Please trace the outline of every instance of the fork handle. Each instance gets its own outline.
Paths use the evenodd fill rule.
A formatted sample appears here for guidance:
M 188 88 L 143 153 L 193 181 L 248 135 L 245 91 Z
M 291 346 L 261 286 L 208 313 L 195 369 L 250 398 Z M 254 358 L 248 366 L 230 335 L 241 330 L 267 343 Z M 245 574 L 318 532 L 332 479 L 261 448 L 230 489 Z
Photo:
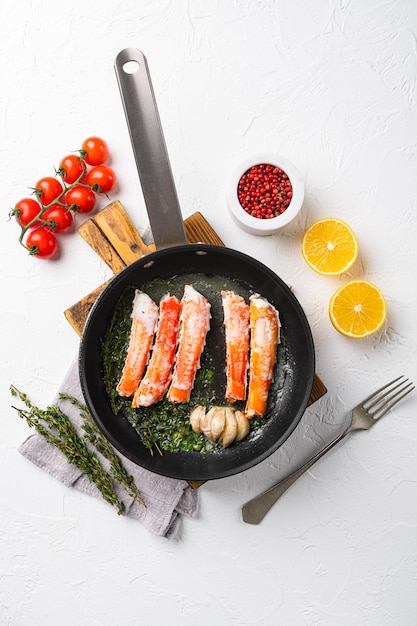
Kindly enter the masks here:
M 242 507 L 242 518 L 244 522 L 252 524 L 257 524 L 261 522 L 265 516 L 275 503 L 297 479 L 305 473 L 308 469 L 346 436 L 350 431 L 349 427 L 324 448 L 298 469 L 276 484 L 267 490 L 246 503 Z

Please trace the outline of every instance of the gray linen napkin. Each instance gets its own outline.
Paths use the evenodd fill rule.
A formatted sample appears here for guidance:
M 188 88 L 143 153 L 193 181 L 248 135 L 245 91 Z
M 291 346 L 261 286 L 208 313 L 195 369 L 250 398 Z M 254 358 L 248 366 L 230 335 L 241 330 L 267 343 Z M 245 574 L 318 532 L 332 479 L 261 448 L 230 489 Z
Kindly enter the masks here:
M 198 496 L 197 491 L 191 488 L 186 481 L 160 476 L 138 466 L 117 452 L 127 470 L 133 477 L 146 505 L 141 504 L 137 499 L 127 495 L 123 488 L 116 485 L 115 490 L 119 498 L 125 505 L 124 515 L 137 519 L 153 534 L 172 539 L 179 537 L 181 514 L 193 517 L 197 514 Z M 69 487 L 71 486 L 83 492 L 102 499 L 97 487 L 74 465 L 69 464 L 64 454 L 54 446 L 46 441 L 39 433 L 33 433 L 19 446 L 19 453 Z M 76 428 L 80 426 L 81 421 L 78 409 L 68 401 L 59 399 L 59 393 L 64 392 L 84 403 L 78 372 L 78 361 L 74 360 L 64 379 L 53 402 L 69 417 Z M 104 468 L 108 468 L 108 461 L 97 453 Z

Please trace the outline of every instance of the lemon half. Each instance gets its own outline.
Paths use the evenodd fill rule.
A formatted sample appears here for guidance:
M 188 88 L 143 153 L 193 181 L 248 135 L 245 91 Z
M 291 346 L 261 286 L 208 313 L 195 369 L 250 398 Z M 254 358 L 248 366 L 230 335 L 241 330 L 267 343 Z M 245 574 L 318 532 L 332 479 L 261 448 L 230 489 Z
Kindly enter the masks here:
M 386 320 L 386 301 L 381 291 L 377 286 L 370 282 L 365 280 L 353 280 L 338 288 L 331 298 L 329 305 L 329 316 L 332 323 L 336 330 L 348 337 L 361 338 L 366 337 L 376 332 L 382 327 Z
M 323 218 L 313 223 L 305 232 L 302 243 L 302 253 L 305 260 L 312 269 L 321 274 L 328 275 L 338 275 L 348 270 L 357 260 L 359 247 L 356 235 L 347 223 L 337 218 Z

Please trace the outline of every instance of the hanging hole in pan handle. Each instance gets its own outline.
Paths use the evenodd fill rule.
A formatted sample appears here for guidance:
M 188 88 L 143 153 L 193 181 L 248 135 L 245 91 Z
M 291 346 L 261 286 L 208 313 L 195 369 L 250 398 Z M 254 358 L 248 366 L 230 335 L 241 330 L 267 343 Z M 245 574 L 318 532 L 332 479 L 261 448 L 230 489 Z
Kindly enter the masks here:
M 140 67 L 139 62 L 135 60 L 129 60 L 124 63 L 122 67 L 123 71 L 127 74 L 134 74 L 139 71 Z

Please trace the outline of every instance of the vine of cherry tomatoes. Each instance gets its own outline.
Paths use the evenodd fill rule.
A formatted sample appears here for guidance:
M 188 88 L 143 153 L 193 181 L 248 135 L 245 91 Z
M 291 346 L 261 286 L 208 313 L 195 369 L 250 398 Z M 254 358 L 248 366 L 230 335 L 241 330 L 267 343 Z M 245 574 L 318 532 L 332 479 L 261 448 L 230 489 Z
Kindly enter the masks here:
M 76 153 L 67 155 L 62 158 L 55 176 L 46 176 L 38 180 L 33 190 L 34 198 L 24 198 L 18 201 L 10 213 L 16 220 L 21 230 L 18 242 L 32 255 L 44 259 L 52 258 L 58 252 L 59 244 L 56 235 L 67 231 L 73 226 L 73 213 L 89 213 L 96 205 L 96 194 L 108 194 L 116 186 L 117 178 L 113 169 L 106 164 L 109 157 L 109 149 L 107 143 L 99 137 L 94 136 L 84 140 L 80 150 Z

